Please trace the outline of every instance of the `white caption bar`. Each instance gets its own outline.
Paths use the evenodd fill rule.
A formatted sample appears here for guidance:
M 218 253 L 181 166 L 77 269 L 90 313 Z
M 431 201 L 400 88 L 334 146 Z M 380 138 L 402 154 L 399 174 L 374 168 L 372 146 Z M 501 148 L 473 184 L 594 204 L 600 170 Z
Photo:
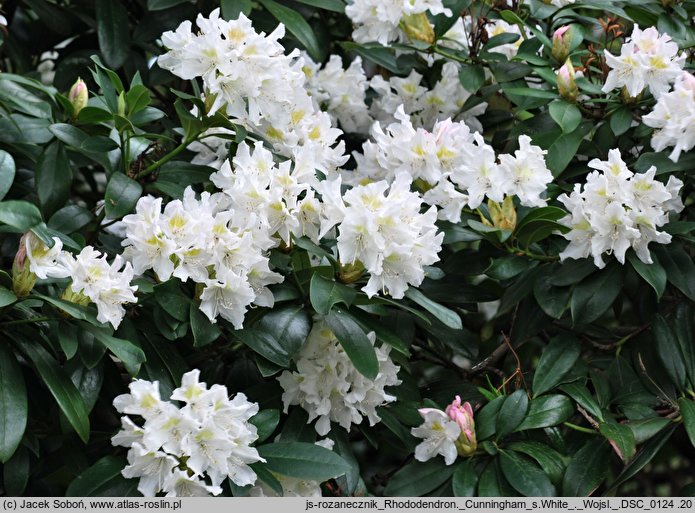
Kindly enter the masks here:
M 234 511 L 261 513 L 300 513 L 307 512 L 368 510 L 372 512 L 425 511 L 455 512 L 462 511 L 479 513 L 539 511 L 551 513 L 565 513 L 569 511 L 586 512 L 652 512 L 695 513 L 695 498 L 556 498 L 550 499 L 536 498 L 317 498 L 130 498 L 0 498 L 0 507 L 7 512 L 30 512 L 61 513 L 91 511 L 120 511 L 200 513 L 204 509 L 205 513 L 227 513 Z

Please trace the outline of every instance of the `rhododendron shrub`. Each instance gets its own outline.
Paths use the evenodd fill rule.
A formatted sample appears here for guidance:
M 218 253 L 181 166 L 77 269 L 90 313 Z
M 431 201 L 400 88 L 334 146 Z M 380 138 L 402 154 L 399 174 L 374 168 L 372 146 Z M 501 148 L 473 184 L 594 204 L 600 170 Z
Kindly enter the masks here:
M 0 16 L 0 419 L 0 492 L 6 495 L 283 496 L 550 496 L 695 494 L 695 403 L 693 150 L 695 146 L 694 1 L 635 4 L 626 1 L 356 0 L 279 1 L 99 0 L 85 3 L 12 2 Z

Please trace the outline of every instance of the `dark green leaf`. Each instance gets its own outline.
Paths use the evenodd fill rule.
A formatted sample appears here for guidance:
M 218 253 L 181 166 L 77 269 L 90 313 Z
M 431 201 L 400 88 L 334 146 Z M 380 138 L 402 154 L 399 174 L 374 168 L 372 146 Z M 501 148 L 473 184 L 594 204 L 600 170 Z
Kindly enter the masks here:
M 24 378 L 16 358 L 7 343 L 2 343 L 0 347 L 0 462 L 5 463 L 11 458 L 23 437 L 27 422 L 28 404 Z
M 65 493 L 67 497 L 91 497 L 109 495 L 104 493 L 109 487 L 109 483 L 121 477 L 121 471 L 127 463 L 123 458 L 112 456 L 105 456 L 84 471 L 73 480 L 68 487 Z
M 323 315 L 327 315 L 335 304 L 341 303 L 349 307 L 353 302 L 357 294 L 354 289 L 336 281 L 325 278 L 318 273 L 314 273 L 311 278 L 310 287 L 310 299 L 312 307 L 319 313 Z
M 433 315 L 446 326 L 453 329 L 458 330 L 462 329 L 463 327 L 461 319 L 457 313 L 429 299 L 417 289 L 411 287 L 406 291 L 405 296 L 406 297 L 417 304 L 422 307 Z
M 619 265 L 611 265 L 606 268 L 597 272 L 577 285 L 571 295 L 571 308 L 572 318 L 575 325 L 590 323 L 597 319 L 609 308 L 620 292 L 622 285 L 622 273 Z
M 505 400 L 501 407 L 497 416 L 496 425 L 496 430 L 497 438 L 502 438 L 515 430 L 523 420 L 528 410 L 529 400 L 524 390 L 517 390 L 505 398 Z
M 679 401 L 680 411 L 683 418 L 683 423 L 691 444 L 695 447 L 695 401 L 685 398 L 681 398 Z
M 262 410 L 249 420 L 250 423 L 256 426 L 258 438 L 255 443 L 257 444 L 261 443 L 271 436 L 277 427 L 280 419 L 280 410 L 270 409 L 268 410 Z
M 369 379 L 375 379 L 379 371 L 379 365 L 374 348 L 373 344 L 362 329 L 352 317 L 348 314 L 340 309 L 336 309 L 325 317 L 325 321 L 340 343 L 352 363 L 359 372 Z
M 393 49 L 376 44 L 364 45 L 351 42 L 343 42 L 339 44 L 347 51 L 353 52 L 365 59 L 370 61 L 394 73 L 399 73 L 400 70 Z
M 656 344 L 656 351 L 669 377 L 675 386 L 679 388 L 683 387 L 687 380 L 685 363 L 678 339 L 667 322 L 661 315 L 657 314 L 652 325 L 652 330 Z
M 47 224 L 49 228 L 66 234 L 70 234 L 84 227 L 94 220 L 94 215 L 87 209 L 78 205 L 69 205 L 60 209 L 52 215 Z
M 677 307 L 675 317 L 673 324 L 673 330 L 678 340 L 679 345 L 684 358 L 684 363 L 691 386 L 695 389 L 695 344 L 693 344 L 695 330 L 693 328 L 693 311 L 689 304 L 681 303 Z
M 562 457 L 557 451 L 542 443 L 531 441 L 522 441 L 518 442 L 514 442 L 507 447 L 511 450 L 523 453 L 534 459 L 548 476 L 553 483 L 558 484 L 561 480 L 565 468 L 562 461 Z
M 271 335 L 290 357 L 293 357 L 300 348 L 307 338 L 311 329 L 311 317 L 301 305 L 287 305 L 289 306 L 275 309 L 263 316 L 259 322 L 253 328 Z
M 560 383 L 565 375 L 570 371 L 579 357 L 581 351 L 581 347 L 577 340 L 573 337 L 561 336 L 556 336 L 544 350 L 534 374 L 533 385 L 534 396 L 538 396 L 550 390 Z
M 16 295 L 10 290 L 4 287 L 0 286 L 0 308 L 7 306 L 15 302 L 17 299 Z
M 201 347 L 216 341 L 221 335 L 221 331 L 219 327 L 211 322 L 210 321 L 205 314 L 203 314 L 195 303 L 191 301 L 190 306 L 190 324 L 194 339 L 194 347 Z
M 258 447 L 258 451 L 261 457 L 267 460 L 266 467 L 273 472 L 291 477 L 322 482 L 343 475 L 350 470 L 350 466 L 337 454 L 329 450 L 311 443 L 297 442 L 278 442 Z
M 531 462 L 524 457 L 512 451 L 501 451 L 500 454 L 502 472 L 509 483 L 515 489 L 522 494 L 529 497 L 554 496 L 556 492 L 555 488 L 546 474 L 535 464 Z
M 604 419 L 600 406 L 591 394 L 587 387 L 577 382 L 567 383 L 560 386 L 560 390 L 568 395 L 575 401 L 592 415 L 603 421 Z
M 565 395 L 550 395 L 542 396 L 532 399 L 528 414 L 516 431 L 521 431 L 546 427 L 554 426 L 563 422 L 572 416 L 574 410 L 571 402 Z
M 119 1 L 107 0 L 96 0 L 95 9 L 99 47 L 105 62 L 112 68 L 120 68 L 125 62 L 129 54 L 130 43 L 128 14 L 124 6 Z
M 4 495 L 12 497 L 22 496 L 26 488 L 29 479 L 30 471 L 30 454 L 26 447 L 20 446 L 11 458 L 7 461 L 3 467 L 3 473 Z
M 442 458 L 435 458 L 424 463 L 418 462 L 412 462 L 403 467 L 391 477 L 384 491 L 384 496 L 399 497 L 419 497 L 433 490 L 448 480 L 454 472 L 454 466 L 445 464 Z
M 114 219 L 118 219 L 131 212 L 140 197 L 142 193 L 142 186 L 137 182 L 123 174 L 118 172 L 114 172 L 111 177 L 107 186 L 105 196 L 105 208 L 107 217 Z
M 64 370 L 52 356 L 39 344 L 34 341 L 29 342 L 22 340 L 16 340 L 22 351 L 33 364 L 36 370 L 51 393 L 56 400 L 60 408 L 81 439 L 87 444 L 89 437 L 89 420 L 87 410 L 81 395 Z
M 221 6 L 222 17 L 227 20 L 234 20 L 238 19 L 240 13 L 243 13 L 248 16 L 253 8 L 253 4 L 251 0 L 221 0 L 220 4 Z
M 278 3 L 273 0 L 258 0 L 279 22 L 284 24 L 288 31 L 296 37 L 299 42 L 303 45 L 311 57 L 317 62 L 321 62 L 324 53 L 311 27 L 299 13 L 292 9 Z
M 62 143 L 55 141 L 45 148 L 36 165 L 35 178 L 36 190 L 44 213 L 47 217 L 65 204 L 69 197 L 72 180 L 72 170 L 64 147 Z
M 475 497 L 475 490 L 478 483 L 479 477 L 475 470 L 475 466 L 472 458 L 458 464 L 452 478 L 452 485 L 455 496 L 460 497 Z
M 571 133 L 578 127 L 582 119 L 581 113 L 576 105 L 567 102 L 563 100 L 555 100 L 549 104 L 549 113 L 552 118 L 561 128 L 564 133 Z
M 663 267 L 656 260 L 651 264 L 646 264 L 639 259 L 635 253 L 631 252 L 627 255 L 630 263 L 635 270 L 655 291 L 658 299 L 660 299 L 665 290 L 667 281 L 667 274 Z
M 189 3 L 191 0 L 147 0 L 147 9 L 151 11 L 163 10 L 183 3 Z
M 695 301 L 695 264 L 692 259 L 680 244 L 673 243 L 667 246 L 657 245 L 652 249 L 657 256 L 660 263 L 666 270 L 668 281 L 686 295 L 690 299 Z
M 481 65 L 469 64 L 460 66 L 459 77 L 462 86 L 471 93 L 476 93 L 485 82 L 485 73 L 483 68 Z
M 124 366 L 132 376 L 136 376 L 142 363 L 146 361 L 145 353 L 136 345 L 130 341 L 115 337 L 109 334 L 107 330 L 92 325 L 87 323 L 82 324 L 83 329 L 91 333 L 97 341 L 104 346 L 123 362 Z
M 534 285 L 534 296 L 538 304 L 547 315 L 555 319 L 560 319 L 569 306 L 571 291 L 569 287 L 559 287 L 552 284 L 553 275 L 546 275 L 539 278 Z
M 331 11 L 340 13 L 344 13 L 345 9 L 345 2 L 342 0 L 296 0 L 297 2 L 308 5 Z
M 251 327 L 233 331 L 233 335 L 250 348 L 257 353 L 268 360 L 284 368 L 289 367 L 290 361 L 290 356 L 274 337 L 269 334 Z
M 502 396 L 494 399 L 484 406 L 475 416 L 476 429 L 476 433 L 478 440 L 484 440 L 494 435 L 496 431 L 496 425 L 499 412 L 506 398 Z
M 631 459 L 635 452 L 636 448 L 635 438 L 631 429 L 628 426 L 613 421 L 609 422 L 604 422 L 600 424 L 599 429 L 601 433 L 611 444 L 617 455 L 626 463 Z
M 630 127 L 633 121 L 632 112 L 627 106 L 622 106 L 612 113 L 609 124 L 611 129 L 616 136 L 619 136 L 626 132 Z
M 585 445 L 574 454 L 569 463 L 563 479 L 562 492 L 562 496 L 574 497 L 578 496 L 583 497 L 591 495 L 594 490 L 604 481 L 609 469 L 609 459 L 610 451 L 609 444 L 604 440 L 594 439 L 589 440 Z
M 13 158 L 10 154 L 3 150 L 0 150 L 0 200 L 2 200 L 10 189 L 14 181 L 15 175 L 15 163 Z

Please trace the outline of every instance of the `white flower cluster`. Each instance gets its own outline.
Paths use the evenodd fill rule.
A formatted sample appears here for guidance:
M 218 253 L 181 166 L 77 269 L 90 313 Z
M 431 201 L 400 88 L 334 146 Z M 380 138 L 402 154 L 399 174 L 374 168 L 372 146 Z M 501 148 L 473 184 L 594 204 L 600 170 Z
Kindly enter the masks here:
M 563 236 L 571 242 L 560 255 L 561 260 L 569 258 L 577 259 L 592 256 L 597 267 L 604 268 L 603 253 L 614 254 L 619 263 L 624 263 L 626 252 L 631 246 L 640 260 L 648 264 L 653 262 L 647 245 L 652 241 L 664 244 L 671 242 L 670 234 L 656 230 L 668 222 L 668 212 L 680 212 L 684 208 L 678 193 L 684 183 L 672 175 L 665 185 L 654 178 L 656 170 L 653 166 L 643 174 L 636 174 L 630 171 L 622 160 L 619 150 L 615 149 L 609 151 L 608 161 L 592 160 L 588 165 L 595 170 L 587 175 L 585 185 L 577 184 L 570 195 L 563 194 L 558 198 L 570 213 L 559 221 L 572 229 Z
M 684 71 L 675 84 L 673 90 L 660 96 L 652 112 L 642 117 L 642 121 L 647 125 L 656 129 L 651 140 L 651 146 L 657 151 L 661 151 L 668 147 L 674 147 L 668 158 L 677 163 L 682 151 L 687 151 L 695 147 L 695 77 Z
M 288 246 L 291 241 L 291 235 L 298 237 L 306 235 L 318 244 L 321 206 L 310 185 L 318 183 L 312 166 L 298 160 L 293 163 L 288 160 L 276 165 L 271 152 L 264 148 L 262 142 L 256 142 L 252 152 L 247 143 L 241 143 L 232 162 L 234 169 L 227 159 L 219 171 L 211 175 L 211 181 L 229 198 L 229 207 L 235 211 L 235 222 L 247 226 L 260 223 L 263 232 L 279 238 Z
M 346 430 L 350 429 L 351 424 L 360 424 L 365 415 L 372 426 L 381 420 L 375 408 L 397 399 L 384 391 L 385 387 L 398 385 L 401 381 L 396 377 L 399 369 L 389 357 L 390 346 L 375 347 L 379 368 L 378 376 L 373 380 L 368 379 L 357 371 L 333 333 L 323 321 L 317 318 L 306 341 L 296 357 L 297 372 L 285 371 L 277 378 L 284 391 L 282 395 L 285 414 L 290 405 L 300 405 L 309 415 L 309 422 L 319 417 L 314 427 L 321 436 L 326 435 L 330 430 L 331 421 L 336 422 Z M 368 336 L 373 345 L 375 341 L 375 335 L 372 331 Z
M 255 31 L 250 20 L 241 13 L 237 20 L 227 21 L 219 17 L 219 9 L 214 9 L 208 19 L 199 14 L 196 23 L 199 31 L 194 34 L 190 21 L 184 21 L 177 29 L 163 34 L 162 42 L 171 50 L 158 58 L 159 65 L 184 79 L 202 78 L 206 93 L 213 100 L 208 115 L 221 109 L 234 120 L 265 136 L 283 154 L 311 161 L 314 168 L 328 173 L 346 161 L 343 143 L 335 144 L 342 131 L 332 127 L 330 117 L 316 108 L 304 86 L 303 59 L 299 58 L 298 49 L 286 56 L 278 39 L 284 36 L 285 28 L 281 23 L 269 36 Z
M 476 117 L 484 113 L 488 103 L 481 103 L 463 112 L 463 107 L 471 95 L 461 84 L 459 77 L 459 66 L 451 61 L 443 65 L 440 78 L 430 90 L 422 85 L 423 76 L 414 70 L 405 78 L 393 77 L 386 80 L 379 75 L 374 76 L 370 82 L 370 87 L 376 92 L 377 96 L 372 103 L 370 110 L 372 117 L 383 123 L 395 122 L 398 107 L 402 106 L 405 113 L 411 116 L 411 120 L 415 125 L 429 129 L 438 121 L 451 118 L 466 122 L 473 130 L 482 131 L 482 126 Z
M 620 55 L 616 57 L 604 49 L 606 63 L 611 69 L 602 90 L 607 93 L 618 87 L 625 87 L 631 97 L 637 97 L 645 87 L 656 97 L 668 91 L 670 86 L 681 74 L 685 59 L 685 55 L 679 55 L 678 45 L 667 34 L 660 34 L 654 26 L 642 31 L 636 24 L 629 41 L 622 45 Z
M 125 314 L 123 304 L 138 302 L 134 294 L 138 287 L 130 285 L 134 275 L 133 267 L 117 254 L 111 265 L 107 261 L 107 256 L 88 245 L 76 256 L 62 249 L 62 241 L 56 237 L 53 238 L 54 244 L 50 249 L 33 234 L 29 233 L 22 238 L 30 265 L 30 270 L 40 279 L 69 277 L 73 280 L 62 297 L 71 301 L 86 304 L 87 299 L 97 306 L 97 320 L 104 323 L 108 322 L 117 329 Z
M 200 308 L 213 323 L 219 315 L 233 323 L 238 330 L 242 325 L 247 305 L 273 306 L 274 298 L 267 285 L 282 282 L 282 276 L 270 271 L 266 251 L 277 243 L 269 235 L 265 219 L 250 212 L 237 211 L 231 208 L 231 199 L 224 193 L 209 194 L 205 191 L 197 201 L 194 190 L 188 187 L 182 200 L 169 201 L 162 212 L 162 199 L 149 196 L 141 197 L 136 206 L 136 213 L 123 217 L 126 232 L 124 257 L 131 261 L 136 273 L 140 274 L 152 268 L 161 282 L 173 276 L 185 282 L 189 279 L 203 285 Z
M 544 158 L 545 151 L 531 144 L 528 136 L 519 136 L 519 149 L 513 155 L 505 154 L 499 156 L 499 164 L 491 146 L 487 145 L 479 133 L 471 133 L 465 124 L 448 120 L 437 122 L 431 132 L 420 128 L 414 128 L 408 116 L 399 108 L 395 114 L 400 123 L 393 123 L 383 131 L 379 123 L 375 123 L 372 129 L 373 142 L 369 141 L 363 145 L 364 155 L 355 154 L 358 165 L 350 181 L 357 182 L 367 179 L 392 181 L 397 174 L 406 173 L 414 180 L 424 181 L 431 188 L 422 196 L 425 202 L 440 207 L 439 218 L 459 222 L 462 208 L 467 204 L 472 208 L 477 208 L 486 196 L 495 201 L 502 201 L 505 196 L 517 195 L 524 206 L 541 206 L 546 204 L 541 197 L 552 177 L 546 166 Z
M 419 286 L 425 278 L 423 266 L 430 265 L 439 260 L 438 253 L 441 249 L 443 233 L 438 233 L 435 223 L 437 215 L 435 207 L 431 207 L 424 213 L 420 213 L 422 198 L 416 193 L 411 191 L 412 177 L 406 173 L 399 173 L 390 184 L 383 180 L 365 185 L 355 186 L 340 197 L 341 177 L 322 182 L 320 188 L 324 203 L 322 229 L 324 233 L 337 224 L 338 228 L 337 247 L 342 264 L 361 265 L 371 274 L 368 283 L 362 290 L 370 297 L 382 291 L 397 299 L 402 298 L 409 285 Z
M 444 7 L 442 0 L 354 0 L 344 9 L 347 15 L 356 27 L 352 35 L 354 40 L 359 43 L 364 43 L 376 41 L 384 45 L 396 40 L 402 36 L 399 26 L 403 18 L 428 12 L 434 15 L 441 14 L 452 16 L 451 10 Z
M 284 497 L 322 497 L 322 492 L 320 482 L 313 480 L 309 480 L 286 476 L 274 472 L 273 475 L 281 485 Z M 248 496 L 255 497 L 278 497 L 277 492 L 263 481 L 259 481 L 249 492 Z M 332 450 L 335 442 L 329 438 L 325 438 L 314 443 L 317 445 Z
M 328 61 L 323 67 L 311 60 L 308 56 L 304 56 L 305 63 L 303 70 L 307 78 L 306 86 L 318 108 L 323 107 L 331 117 L 333 121 L 339 123 L 341 128 L 348 133 L 367 134 L 372 121 L 366 102 L 367 91 L 369 84 L 359 56 L 355 58 L 348 67 L 344 70 L 341 57 L 337 55 L 331 55 Z
M 199 370 L 193 370 L 183 375 L 181 386 L 173 391 L 170 400 L 186 403 L 183 407 L 161 399 L 158 381 L 135 380 L 129 385 L 130 393 L 114 398 L 114 407 L 126 416 L 122 417 L 122 430 L 112 438 L 113 445 L 131 448 L 127 455 L 129 464 L 121 471 L 125 478 L 140 478 L 138 489 L 144 496 L 151 497 L 163 491 L 168 496 L 201 496 L 218 495 L 222 490 L 220 485 L 227 477 L 240 486 L 255 484 L 257 476 L 249 465 L 263 460 L 252 445 L 257 439 L 256 427 L 248 421 L 258 412 L 258 404 L 249 402 L 242 392 L 229 400 L 227 387 L 215 384 L 209 390 L 205 383 L 199 382 Z M 140 427 L 126 415 L 138 415 L 145 421 Z

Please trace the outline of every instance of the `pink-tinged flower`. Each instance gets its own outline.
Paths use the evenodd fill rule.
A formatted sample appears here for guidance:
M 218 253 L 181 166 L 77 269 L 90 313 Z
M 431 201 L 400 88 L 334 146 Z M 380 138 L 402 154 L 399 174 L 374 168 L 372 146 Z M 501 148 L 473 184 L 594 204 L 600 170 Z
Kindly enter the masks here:
M 447 406 L 445 412 L 451 420 L 455 421 L 459 427 L 461 432 L 455 444 L 459 455 L 464 456 L 470 456 L 475 453 L 477 446 L 477 442 L 475 432 L 475 426 L 473 410 L 469 402 L 462 403 L 460 396 L 457 395 L 455 399 L 451 404 Z
M 578 89 L 575 80 L 575 71 L 569 59 L 568 59 L 562 67 L 557 72 L 557 85 L 560 95 L 567 101 L 571 103 L 575 103 L 578 95 Z
M 86 83 L 80 78 L 78 78 L 71 88 L 68 94 L 69 101 L 73 106 L 74 112 L 74 116 L 77 116 L 82 109 L 87 105 L 88 99 L 88 91 Z

